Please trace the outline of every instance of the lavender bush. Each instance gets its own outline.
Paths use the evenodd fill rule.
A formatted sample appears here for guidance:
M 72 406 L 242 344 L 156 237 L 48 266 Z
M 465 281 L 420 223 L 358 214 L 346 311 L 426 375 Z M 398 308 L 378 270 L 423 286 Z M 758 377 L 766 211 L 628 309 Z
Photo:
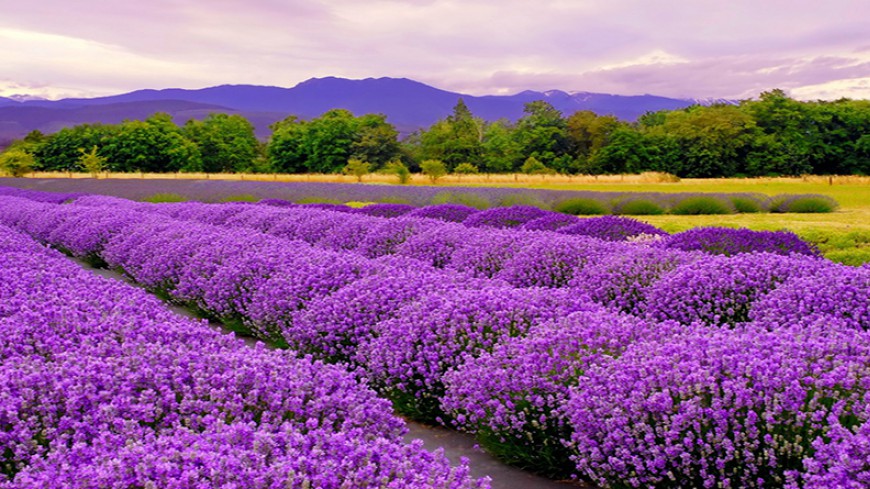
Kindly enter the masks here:
M 662 247 L 691 251 L 699 250 L 709 253 L 730 256 L 740 253 L 765 252 L 785 255 L 794 253 L 812 256 L 820 256 L 818 249 L 800 239 L 796 234 L 786 231 L 755 231 L 747 229 L 737 229 L 710 227 L 702 227 L 688 230 L 670 236 L 661 242 Z

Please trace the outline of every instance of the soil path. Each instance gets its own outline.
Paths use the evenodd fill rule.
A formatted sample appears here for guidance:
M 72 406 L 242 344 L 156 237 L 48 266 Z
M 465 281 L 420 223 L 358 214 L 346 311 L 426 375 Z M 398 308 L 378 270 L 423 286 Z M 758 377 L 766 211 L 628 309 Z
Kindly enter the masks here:
M 554 481 L 504 464 L 478 447 L 476 442 L 471 435 L 442 427 L 425 425 L 411 420 L 406 420 L 409 431 L 405 438 L 409 442 L 416 439 L 422 440 L 426 448 L 431 451 L 441 448 L 451 461 L 457 462 L 463 457 L 468 459 L 474 477 L 490 476 L 492 489 L 561 489 L 578 488 L 593 489 L 591 486 L 572 481 Z M 111 270 L 95 268 L 80 260 L 73 260 L 85 269 L 100 276 L 121 281 L 134 286 L 139 286 L 119 273 Z M 177 314 L 188 317 L 197 317 L 193 312 L 183 307 L 167 303 L 167 307 Z M 216 330 L 230 334 L 235 334 L 221 324 L 213 321 L 209 323 Z M 248 337 L 236 335 L 250 345 L 254 345 L 258 340 Z

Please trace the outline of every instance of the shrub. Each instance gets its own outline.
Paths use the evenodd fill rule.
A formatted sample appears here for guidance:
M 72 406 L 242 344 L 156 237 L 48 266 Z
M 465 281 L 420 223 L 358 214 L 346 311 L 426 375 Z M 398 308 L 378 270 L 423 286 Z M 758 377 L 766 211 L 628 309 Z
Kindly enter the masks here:
M 431 204 L 435 205 L 440 204 L 456 204 L 463 205 L 477 209 L 486 209 L 492 206 L 492 204 L 486 197 L 474 193 L 440 192 L 431 198 Z
M 601 215 L 606 214 L 610 211 L 605 204 L 597 200 L 589 198 L 575 198 L 562 201 L 553 206 L 555 211 L 575 215 Z
M 479 169 L 475 165 L 465 162 L 467 163 L 461 163 L 457 165 L 454 169 L 454 173 L 461 175 L 475 174 L 479 173 Z
M 421 171 L 428 177 L 431 183 L 436 184 L 437 180 L 448 174 L 446 166 L 441 160 L 430 159 L 422 161 L 420 164 Z
M 665 213 L 665 209 L 659 204 L 650 200 L 642 199 L 628 199 L 614 206 L 614 213 L 621 215 L 661 215 Z
M 779 213 L 828 213 L 832 212 L 838 208 L 838 203 L 830 197 L 821 195 L 797 195 L 793 196 L 777 196 L 772 198 L 770 202 L 770 212 Z
M 714 254 L 730 256 L 742 253 L 763 252 L 774 253 L 783 255 L 792 254 L 799 254 L 811 256 L 819 255 L 818 250 L 813 246 L 803 241 L 794 233 L 787 231 L 755 231 L 747 229 L 737 229 L 710 227 L 701 227 L 692 229 L 670 236 L 661 244 L 665 247 L 688 251 L 702 251 Z
M 735 209 L 739 213 L 761 213 L 764 209 L 763 203 L 757 199 L 751 197 L 741 196 L 733 196 L 730 200 Z
M 397 178 L 399 184 L 404 185 L 409 183 L 411 179 L 411 175 L 410 171 L 407 166 L 400 161 L 395 160 L 388 163 L 384 168 L 386 172 L 394 174 Z
M 153 203 L 163 203 L 182 202 L 186 202 L 188 199 L 181 195 L 176 193 L 157 193 L 144 198 L 143 201 Z
M 416 209 L 415 207 L 408 204 L 378 203 L 374 204 L 368 205 L 355 209 L 354 213 L 362 214 L 379 217 L 397 217 L 408 213 Z
M 352 157 L 341 171 L 345 174 L 355 176 L 357 183 L 361 182 L 363 177 L 371 171 L 371 165 L 367 162 Z
M 0 154 L 0 171 L 17 178 L 25 175 L 33 171 L 37 165 L 36 161 L 32 155 L 24 151 L 16 149 L 12 149 Z
M 556 232 L 563 234 L 588 236 L 609 241 L 625 241 L 630 238 L 645 235 L 649 236 L 668 235 L 664 231 L 646 223 L 630 218 L 615 216 L 601 216 L 599 217 L 581 219 L 577 224 L 558 229 Z
M 556 171 L 548 167 L 543 163 L 534 157 L 530 157 L 525 160 L 520 170 L 523 173 L 531 175 L 534 174 L 544 175 L 551 174 L 555 174 Z
M 499 207 L 479 212 L 471 215 L 462 222 L 469 227 L 479 227 L 486 226 L 490 227 L 507 228 L 517 227 L 531 220 L 541 217 L 548 212 L 533 206 L 514 206 L 512 207 Z
M 475 208 L 458 204 L 438 204 L 418 208 L 408 213 L 408 217 L 422 217 L 434 219 L 438 219 L 450 222 L 461 222 L 471 215 L 479 211 Z
M 730 203 L 718 197 L 706 196 L 697 196 L 693 197 L 688 197 L 675 204 L 671 210 L 671 214 L 682 215 L 706 215 L 729 214 L 734 211 Z
M 591 365 L 570 396 L 564 412 L 573 429 L 570 446 L 576 451 L 577 472 L 603 487 L 731 487 L 750 488 L 785 487 L 790 474 L 800 470 L 813 453 L 813 445 L 830 438 L 831 424 L 845 423 L 848 430 L 865 421 L 867 413 L 858 414 L 866 404 L 870 374 L 867 332 L 836 330 L 818 334 L 789 334 L 785 332 L 729 331 L 711 332 L 700 328 L 697 333 L 677 336 L 663 342 L 648 341 L 631 345 L 619 358 Z M 847 461 L 844 453 L 823 460 L 835 467 Z M 861 485 L 821 484 L 817 487 L 866 487 Z M 867 465 L 859 462 L 854 473 Z

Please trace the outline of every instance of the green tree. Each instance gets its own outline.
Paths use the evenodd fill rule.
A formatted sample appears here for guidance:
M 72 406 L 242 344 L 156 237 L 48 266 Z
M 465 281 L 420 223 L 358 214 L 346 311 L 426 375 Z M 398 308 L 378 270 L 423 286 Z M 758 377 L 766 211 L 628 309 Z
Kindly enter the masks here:
M 170 115 L 163 113 L 157 113 L 143 121 L 126 121 L 119 125 L 117 129 L 105 142 L 100 152 L 115 170 L 127 172 L 155 172 L 202 171 L 200 154 L 196 144 L 184 137 L 180 128 L 173 123 Z
M 401 161 L 397 160 L 393 160 L 387 164 L 384 168 L 387 172 L 395 175 L 398 179 L 399 184 L 403 185 L 409 183 L 411 178 L 411 174 L 409 169 Z
M 371 166 L 370 164 L 362 160 L 355 158 L 351 158 L 343 169 L 343 173 L 356 177 L 358 183 L 362 182 L 362 178 L 370 172 Z
M 470 163 L 467 162 L 457 165 L 453 172 L 461 175 L 465 175 L 478 174 L 479 170 L 476 166 Z
M 183 133 L 186 138 L 195 143 L 198 148 L 202 164 L 202 170 L 209 173 L 219 173 L 250 172 L 257 169 L 255 162 L 259 154 L 258 148 L 259 144 L 256 138 L 253 125 L 245 118 L 239 115 L 230 115 L 222 113 L 212 113 L 202 120 L 191 119 L 183 126 Z
M 447 168 L 441 160 L 429 159 L 431 160 L 425 160 L 419 164 L 423 174 L 427 176 L 433 184 L 437 182 L 437 180 L 448 174 Z
M 542 162 L 533 156 L 529 156 L 525 161 L 521 167 L 521 172 L 529 175 L 536 174 L 553 174 L 556 172 L 554 170 L 548 167 Z
M 81 171 L 78 162 L 82 152 L 95 146 L 98 148 L 98 153 L 103 154 L 102 148 L 114 135 L 117 131 L 117 126 L 97 124 L 83 124 L 66 128 L 46 137 L 43 143 L 35 150 L 34 155 L 41 167 L 47 171 Z
M 401 150 L 398 140 L 398 132 L 394 126 L 386 121 L 386 117 L 381 114 L 367 114 L 357 118 L 357 131 L 351 147 L 351 153 L 353 157 L 370 163 L 376 168 L 381 167 L 400 155 Z
M 575 112 L 566 120 L 566 136 L 570 147 L 575 156 L 583 160 L 594 157 L 595 153 L 608 144 L 612 135 L 619 129 L 627 126 L 612 115 L 600 116 L 591 111 L 585 110 Z
M 520 147 L 513 135 L 514 128 L 507 120 L 499 120 L 485 126 L 482 144 L 482 155 L 479 166 L 482 171 L 492 173 L 507 173 L 515 170 L 515 163 L 519 161 Z
M 342 171 L 348 160 L 352 158 L 360 159 L 379 166 L 397 157 L 400 150 L 395 129 L 387 123 L 383 115 L 368 115 L 358 118 L 345 109 L 333 109 L 309 121 L 305 121 L 293 116 L 272 125 L 273 132 L 268 148 L 269 159 L 273 167 L 279 171 L 291 173 L 307 172 L 324 173 L 336 173 Z
M 461 97 L 454 107 L 452 113 L 448 117 L 437 122 L 420 135 L 421 159 L 437 159 L 443 161 L 449 172 L 461 162 L 479 161 L 483 153 L 483 121 L 473 116 L 464 101 Z
M 97 153 L 98 149 L 96 145 L 92 147 L 90 152 L 81 151 L 81 155 L 78 161 L 78 164 L 80 168 L 89 173 L 96 179 L 101 172 L 105 171 L 106 167 L 105 158 L 101 156 Z
M 36 159 L 30 154 L 21 149 L 11 148 L 0 155 L 0 170 L 5 173 L 13 177 L 19 178 L 35 170 L 36 166 Z
M 552 169 L 554 161 L 568 153 L 569 147 L 566 131 L 567 125 L 560 112 L 547 102 L 539 100 L 525 104 L 523 117 L 519 119 L 514 133 L 514 137 L 519 147 L 519 158 L 524 162 L 530 157 L 534 157 L 546 166 Z

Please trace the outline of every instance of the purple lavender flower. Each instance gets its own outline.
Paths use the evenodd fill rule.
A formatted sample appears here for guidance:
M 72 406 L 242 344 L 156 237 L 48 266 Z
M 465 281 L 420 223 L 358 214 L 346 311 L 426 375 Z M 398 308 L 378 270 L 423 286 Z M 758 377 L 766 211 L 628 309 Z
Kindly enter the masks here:
M 354 213 L 365 215 L 388 218 L 397 217 L 407 214 L 417 209 L 416 207 L 408 204 L 386 203 L 378 203 L 361 207 L 363 208 L 354 209 Z
M 463 222 L 466 226 L 473 227 L 485 227 L 508 228 L 517 227 L 527 222 L 547 214 L 547 211 L 531 206 L 512 206 L 510 207 L 504 207 L 494 208 L 482 211 L 469 215 Z
M 382 386 L 399 411 L 432 422 L 445 417 L 438 403 L 443 393 L 442 376 L 451 369 L 462 365 L 465 355 L 474 356 L 491 349 L 504 338 L 523 335 L 535 324 L 560 317 L 571 312 L 592 307 L 585 298 L 571 291 L 543 289 L 516 289 L 501 287 L 491 287 L 475 290 L 457 289 L 431 293 L 397 311 L 393 317 L 377 324 L 374 329 L 374 339 L 360 347 L 360 354 L 373 381 Z
M 741 253 L 764 252 L 782 254 L 801 254 L 811 256 L 820 256 L 818 249 L 800 239 L 796 234 L 786 231 L 754 231 L 747 229 L 739 229 L 708 227 L 692 229 L 670 236 L 660 243 L 663 247 L 691 251 L 703 251 L 709 253 L 730 256 Z
M 418 208 L 408 213 L 407 217 L 413 217 L 439 219 L 444 221 L 453 222 L 462 222 L 471 215 L 480 211 L 475 208 L 458 204 L 440 204 L 436 205 L 431 205 Z
M 790 278 L 811 276 L 831 263 L 820 259 L 798 255 L 785 256 L 767 253 L 742 254 L 731 257 L 715 255 L 703 260 L 687 263 L 666 274 L 646 289 L 643 310 L 648 317 L 658 320 L 676 320 L 687 325 L 697 321 L 716 326 L 730 326 L 749 320 L 749 312 L 753 304 Z
M 589 366 L 571 394 L 564 411 L 574 431 L 569 442 L 579 474 L 603 486 L 640 487 L 780 487 L 811 452 L 814 441 L 831 433 L 830 418 L 848 419 L 850 427 L 867 421 L 862 411 L 868 399 L 870 342 L 866 332 L 838 329 L 822 334 L 795 335 L 789 332 L 770 332 L 753 328 L 711 331 L 701 326 L 697 332 L 662 341 L 639 342 L 628 347 L 620 357 Z
M 624 241 L 630 238 L 643 235 L 654 236 L 663 236 L 667 233 L 649 224 L 630 218 L 618 216 L 607 215 L 598 217 L 580 219 L 578 223 L 573 225 L 559 228 L 556 232 L 564 234 L 588 236 L 609 241 Z
M 556 212 L 550 212 L 540 217 L 530 220 L 519 226 L 520 229 L 532 231 L 556 231 L 559 229 L 579 223 L 580 219 L 572 215 Z

